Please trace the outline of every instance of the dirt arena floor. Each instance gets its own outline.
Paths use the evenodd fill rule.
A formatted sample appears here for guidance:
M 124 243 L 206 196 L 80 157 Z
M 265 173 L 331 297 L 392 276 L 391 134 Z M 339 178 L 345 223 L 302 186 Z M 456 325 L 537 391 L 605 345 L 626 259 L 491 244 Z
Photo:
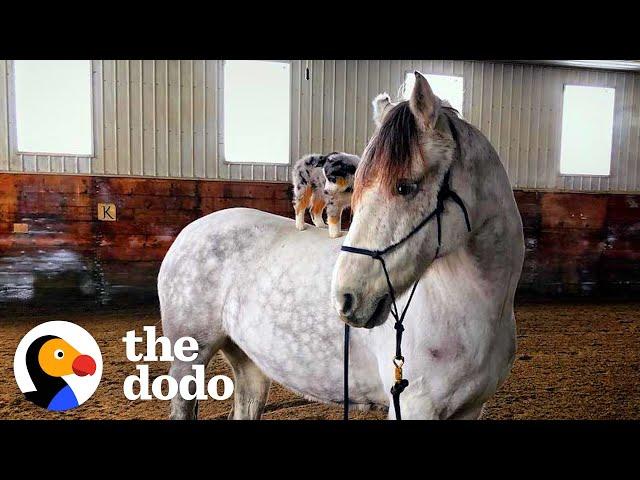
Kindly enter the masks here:
M 484 410 L 483 419 L 640 419 L 640 304 L 523 304 L 516 309 L 518 328 L 518 347 L 517 358 L 511 375 Z M 125 310 L 84 313 L 54 314 L 42 312 L 26 314 L 0 312 L 0 419 L 66 418 L 101 419 L 166 419 L 169 411 L 168 402 L 156 400 L 130 402 L 122 394 L 122 385 L 125 377 L 135 372 L 135 367 L 126 359 L 121 339 L 128 330 L 142 331 L 142 326 L 157 324 L 160 333 L 159 313 L 150 307 Z M 20 338 L 34 326 L 47 320 L 67 320 L 81 325 L 93 334 L 103 353 L 104 369 L 101 383 L 93 397 L 76 409 L 62 413 L 47 412 L 25 400 L 13 380 L 13 355 Z M 341 419 L 340 407 L 309 402 L 275 384 L 271 388 L 265 419 Z M 200 419 L 226 419 L 231 402 L 209 400 L 200 403 Z M 206 378 L 223 373 L 231 376 L 230 369 L 220 356 L 208 368 Z M 379 412 L 352 412 L 353 419 L 383 419 L 387 414 Z M 165 374 L 169 368 L 167 363 L 151 363 L 151 378 Z

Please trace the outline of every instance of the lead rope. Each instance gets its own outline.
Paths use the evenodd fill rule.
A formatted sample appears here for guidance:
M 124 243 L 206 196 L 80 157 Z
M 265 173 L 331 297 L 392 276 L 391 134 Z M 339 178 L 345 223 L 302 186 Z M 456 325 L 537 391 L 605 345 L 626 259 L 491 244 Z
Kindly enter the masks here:
M 349 358 L 350 329 L 349 325 L 345 323 L 344 336 L 344 370 L 343 375 L 344 393 L 343 391 L 344 399 L 343 406 L 344 410 L 343 415 L 343 420 L 347 421 L 349 417 L 349 391 L 348 380 Z

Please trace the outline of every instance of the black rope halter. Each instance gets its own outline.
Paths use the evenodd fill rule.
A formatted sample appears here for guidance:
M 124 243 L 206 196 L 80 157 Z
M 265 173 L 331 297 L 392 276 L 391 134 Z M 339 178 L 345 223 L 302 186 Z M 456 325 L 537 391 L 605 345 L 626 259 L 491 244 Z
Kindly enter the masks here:
M 441 224 L 445 201 L 450 199 L 458 205 L 463 213 L 467 230 L 472 231 L 467 210 L 460 196 L 450 188 L 450 169 L 445 174 L 437 196 L 436 208 L 428 215 L 401 240 L 381 250 L 372 250 L 342 245 L 341 250 L 346 252 L 368 256 L 375 260 L 379 260 L 382 266 L 391 300 L 391 314 L 395 321 L 394 327 L 396 331 L 396 347 L 393 361 L 395 368 L 395 382 L 391 389 L 396 419 L 401 421 L 400 395 L 409 384 L 408 380 L 403 378 L 404 357 L 402 355 L 401 345 L 404 328 L 403 323 L 405 316 L 414 294 L 419 280 L 414 283 L 408 300 L 403 310 L 399 312 L 396 301 L 396 294 L 390 279 L 386 264 L 383 256 L 394 250 L 414 235 L 435 218 L 437 226 L 437 246 L 433 261 L 437 258 L 440 253 L 442 232 Z M 350 327 L 345 323 L 344 342 L 344 419 L 348 420 L 349 403 L 348 388 L 349 348 Z M 458 157 L 461 152 L 458 135 L 450 118 L 446 115 L 455 144 Z

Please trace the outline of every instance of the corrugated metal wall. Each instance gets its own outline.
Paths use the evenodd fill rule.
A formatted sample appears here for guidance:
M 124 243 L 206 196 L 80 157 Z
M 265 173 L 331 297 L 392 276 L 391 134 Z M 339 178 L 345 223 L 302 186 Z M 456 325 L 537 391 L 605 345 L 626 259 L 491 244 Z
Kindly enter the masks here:
M 395 96 L 407 71 L 417 69 L 425 73 L 459 75 L 464 77 L 465 91 L 463 115 L 486 134 L 500 154 L 514 187 L 562 189 L 592 191 L 640 191 L 640 74 L 532 65 L 469 61 L 301 60 L 292 62 L 291 161 L 306 153 L 342 150 L 361 153 L 373 129 L 370 100 L 378 93 L 385 90 Z M 95 157 L 28 156 L 17 153 L 12 134 L 12 62 L 0 61 L 0 169 L 2 171 L 82 173 L 163 177 L 287 181 L 289 176 L 289 166 L 228 164 L 223 157 L 221 112 L 222 61 L 158 60 L 93 61 L 94 125 Z M 564 83 L 616 87 L 612 165 L 610 177 L 560 176 L 558 168 L 560 149 L 562 92 Z M 310 68 L 310 80 L 305 77 L 305 68 Z

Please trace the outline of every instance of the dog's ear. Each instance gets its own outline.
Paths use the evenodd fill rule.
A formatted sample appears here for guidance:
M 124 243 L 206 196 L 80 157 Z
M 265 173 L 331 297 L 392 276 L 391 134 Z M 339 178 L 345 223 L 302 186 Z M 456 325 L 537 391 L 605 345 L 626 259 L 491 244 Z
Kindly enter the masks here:
M 346 174 L 351 175 L 355 174 L 356 168 L 356 166 L 352 164 L 347 164 L 346 166 L 345 164 L 344 170 Z
M 313 157 L 312 165 L 314 168 L 317 167 L 322 167 L 324 166 L 326 162 L 328 157 L 324 155 L 318 155 Z
M 317 166 L 322 167 L 324 167 L 329 160 L 331 156 L 341 153 L 339 152 L 336 151 L 332 152 L 322 156 L 321 164 L 320 162 Z
M 376 96 L 372 102 L 373 108 L 373 119 L 377 128 L 381 125 L 385 114 L 388 109 L 392 106 L 391 98 L 388 93 L 384 92 Z

